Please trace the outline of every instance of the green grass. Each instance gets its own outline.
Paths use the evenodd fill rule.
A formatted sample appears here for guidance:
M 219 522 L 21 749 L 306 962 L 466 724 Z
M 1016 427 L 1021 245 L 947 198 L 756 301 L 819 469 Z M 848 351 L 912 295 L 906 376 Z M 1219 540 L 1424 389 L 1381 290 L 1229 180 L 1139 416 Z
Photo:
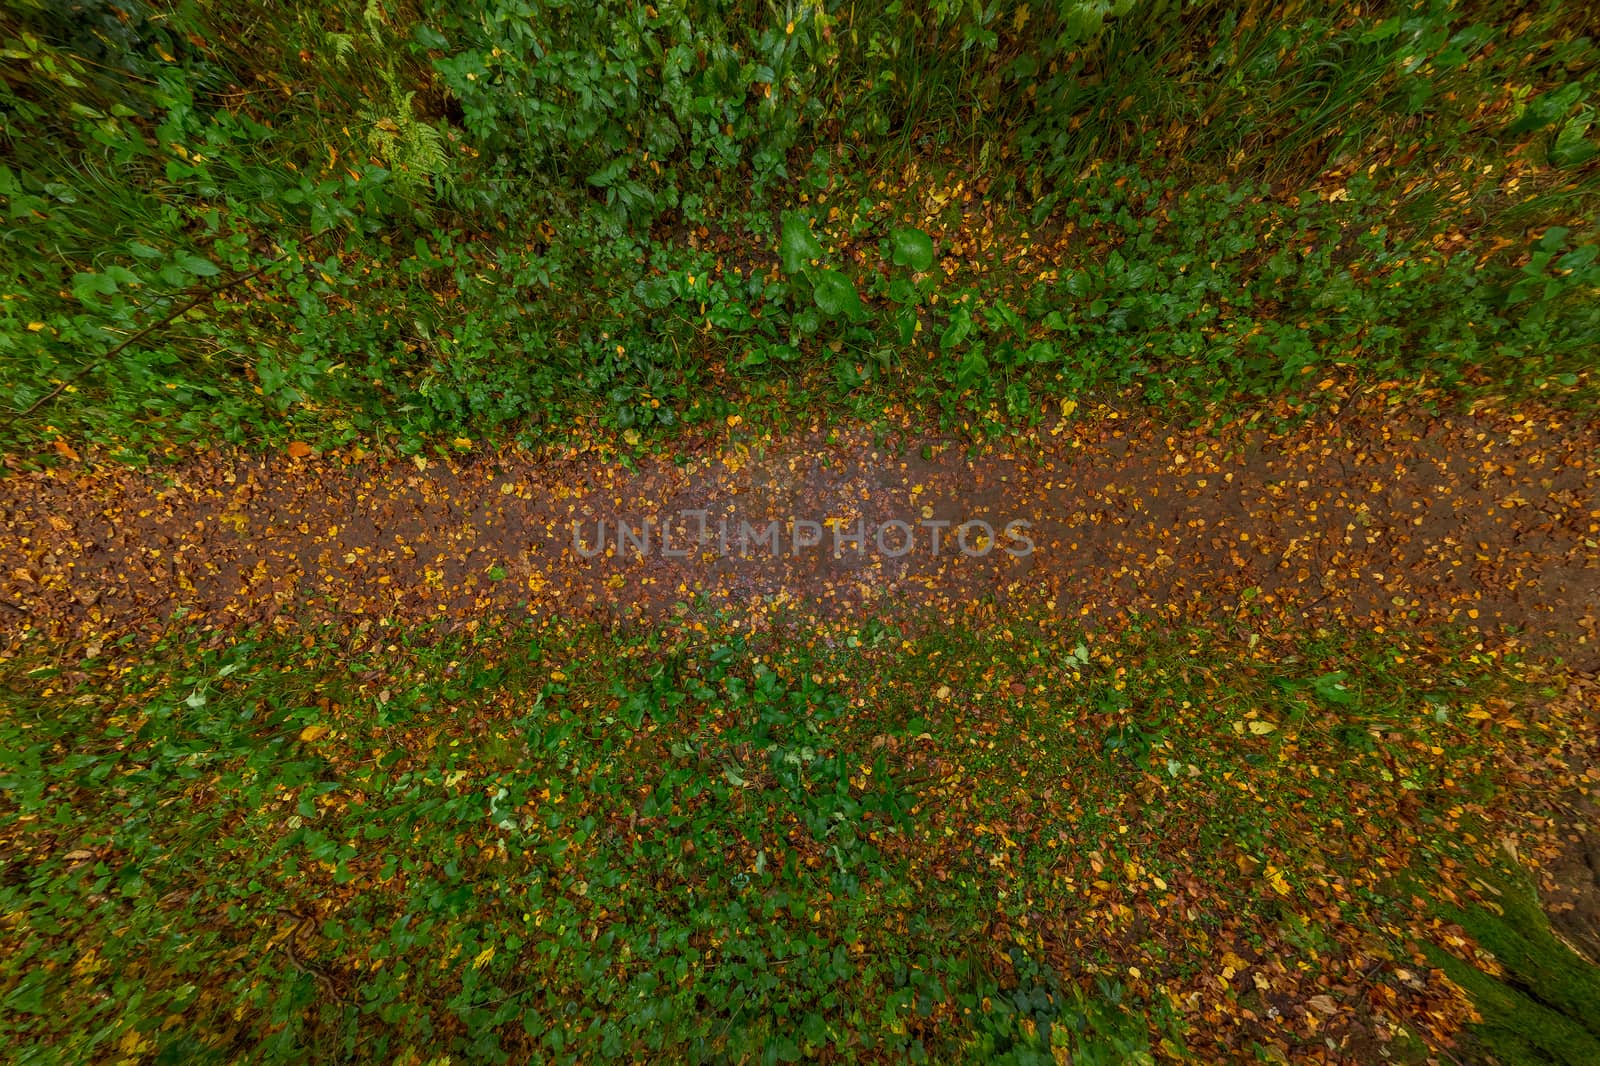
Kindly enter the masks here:
M 1574 1066 L 1600 1060 L 1600 969 L 1582 959 L 1553 936 L 1536 897 L 1521 871 L 1484 870 L 1474 885 L 1481 901 L 1468 906 L 1440 905 L 1439 916 L 1460 926 L 1493 961 L 1494 970 L 1432 945 L 1427 956 L 1473 996 L 1483 1020 L 1472 1028 L 1472 1039 L 1485 1059 L 1507 1066 L 1535 1064 Z
M 1401 637 L 1240 638 L 1136 630 L 1090 637 L 1021 624 L 911 638 L 876 625 L 752 639 L 714 625 L 615 633 L 561 627 L 465 637 L 372 633 L 182 634 L 81 659 L 15 661 L 4 669 L 0 900 L 10 943 L 0 973 L 0 1024 L 23 1061 L 82 1061 L 128 1053 L 168 1061 L 461 1057 L 790 1059 L 828 1049 L 850 1057 L 1025 1062 L 1064 1046 L 1087 1063 L 1215 1052 L 1220 1035 L 1187 1025 L 1171 995 L 1207 984 L 1229 935 L 1311 977 L 1335 973 L 1358 934 L 1393 943 L 1409 912 L 1408 896 L 1384 887 L 1413 863 L 1474 852 L 1459 806 L 1492 813 L 1508 801 L 1499 757 L 1557 741 L 1573 723 L 1504 724 L 1506 700 L 1528 690 L 1519 668 Z M 1188 915 L 1165 901 L 1191 891 Z

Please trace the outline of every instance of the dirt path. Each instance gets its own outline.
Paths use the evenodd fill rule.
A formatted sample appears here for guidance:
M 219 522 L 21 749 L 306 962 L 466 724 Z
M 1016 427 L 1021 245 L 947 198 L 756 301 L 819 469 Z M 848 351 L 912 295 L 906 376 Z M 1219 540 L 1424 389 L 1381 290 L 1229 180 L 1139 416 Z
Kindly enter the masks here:
M 0 642 L 13 645 L 28 633 L 93 640 L 162 624 L 181 608 L 189 619 L 227 626 L 276 618 L 491 621 L 535 614 L 654 616 L 701 593 L 713 605 L 761 615 L 807 605 L 833 615 L 900 604 L 961 613 L 1023 598 L 1099 625 L 1133 611 L 1182 618 L 1249 617 L 1253 610 L 1379 624 L 1401 619 L 1474 628 L 1496 641 L 1513 636 L 1592 669 L 1600 656 L 1600 423 L 1546 415 L 1440 417 L 1385 409 L 1375 398 L 1337 418 L 1275 435 L 1259 428 L 1182 432 L 1108 412 L 1043 431 L 1028 451 L 993 449 L 974 456 L 936 441 L 878 448 L 864 432 L 729 443 L 684 462 L 646 461 L 635 471 L 580 455 L 466 455 L 458 463 L 205 455 L 164 471 L 64 468 L 0 480 Z M 638 529 L 648 516 L 674 527 L 665 547 L 653 529 L 648 552 L 615 547 L 617 518 Z M 587 559 L 573 544 L 592 549 L 601 519 L 612 551 Z M 860 549 L 847 539 L 861 522 Z

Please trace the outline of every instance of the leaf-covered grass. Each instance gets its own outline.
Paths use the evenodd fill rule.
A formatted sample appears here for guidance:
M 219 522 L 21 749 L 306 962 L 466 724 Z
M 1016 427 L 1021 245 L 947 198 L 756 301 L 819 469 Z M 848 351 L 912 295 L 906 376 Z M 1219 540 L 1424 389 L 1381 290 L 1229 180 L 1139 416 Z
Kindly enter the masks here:
M 1018 622 L 974 632 L 906 635 L 876 625 L 753 638 L 714 623 L 616 633 L 557 625 L 469 637 L 363 631 L 171 635 L 144 649 L 127 642 L 91 658 L 7 663 L 0 721 L 0 901 L 9 943 L 0 966 L 0 1025 L 24 1061 L 376 1060 L 793 1059 L 803 1055 L 1031 1062 L 1065 1047 L 1077 1062 L 1116 1062 L 1312 1042 L 1348 1023 L 1401 1049 L 1433 1039 L 1340 990 L 1359 972 L 1401 998 L 1425 994 L 1458 1019 L 1464 1008 L 1437 982 L 1416 993 L 1406 944 L 1435 935 L 1397 877 L 1422 865 L 1435 881 L 1484 848 L 1474 826 L 1515 802 L 1508 775 L 1538 779 L 1543 754 L 1581 724 L 1543 718 L 1524 667 L 1414 636 L 1140 631 L 1090 635 Z M 1271 1006 L 1285 1017 L 1271 1034 L 1244 1021 Z
M 1490 389 L 1592 402 L 1600 329 L 1596 309 L 1596 50 L 1569 3 L 1502 8 L 1428 0 L 1350 9 L 1283 1 L 1244 15 L 1231 3 L 888 4 L 607 3 L 588 13 L 544 0 L 315 5 L 200 2 L 175 8 L 85 0 L 71 18 L 31 1 L 0 26 L 8 67 L 0 83 L 0 290 L 0 448 L 29 457 L 89 441 L 149 455 L 176 441 L 353 441 L 414 452 L 462 436 L 642 434 L 753 411 L 783 421 L 839 410 L 874 420 L 897 408 L 960 432 L 993 432 L 1028 423 L 1059 400 L 1114 394 L 1178 409 L 1279 398 L 1333 404 L 1364 383 L 1395 380 L 1453 395 Z
M 1142 0 L 812 2 L 563 0 L 12 1 L 0 19 L 0 454 L 10 469 L 63 458 L 170 455 L 213 443 L 459 455 L 488 438 L 679 447 L 683 426 L 820 426 L 841 415 L 929 435 L 1000 435 L 1097 399 L 1157 405 L 1169 418 L 1341 406 L 1365 388 L 1443 405 L 1491 394 L 1585 408 L 1600 388 L 1600 153 L 1595 120 L 1600 54 L 1580 3 L 1408 0 L 1359 5 Z M 1525 912 L 1448 911 L 1512 973 L 1467 964 L 1430 894 L 1456 901 L 1509 818 L 1562 776 L 1552 755 L 1589 726 L 1540 697 L 1541 670 L 1422 634 L 1123 630 L 1093 635 L 1021 617 L 977 631 L 805 628 L 754 635 L 719 620 L 616 633 L 560 624 L 466 637 L 376 629 L 168 632 L 150 645 L 36 647 L 0 665 L 0 1030 L 24 1061 L 493 1061 L 893 1059 L 1105 1063 L 1319 1054 L 1420 1061 L 1455 1038 L 1476 1000 L 1496 1054 L 1589 1056 L 1593 983 Z

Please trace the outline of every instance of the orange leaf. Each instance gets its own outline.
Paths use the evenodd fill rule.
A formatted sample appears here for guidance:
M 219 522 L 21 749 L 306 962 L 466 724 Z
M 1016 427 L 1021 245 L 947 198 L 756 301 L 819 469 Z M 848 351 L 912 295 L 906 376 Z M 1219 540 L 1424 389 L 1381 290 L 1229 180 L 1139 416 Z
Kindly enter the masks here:
M 72 446 L 63 439 L 57 438 L 53 443 L 54 450 L 63 457 L 75 461 L 81 461 L 81 457 Z
M 306 458 L 311 455 L 313 450 L 310 445 L 303 442 L 296 441 L 289 444 L 287 450 L 288 454 L 291 458 L 298 459 Z

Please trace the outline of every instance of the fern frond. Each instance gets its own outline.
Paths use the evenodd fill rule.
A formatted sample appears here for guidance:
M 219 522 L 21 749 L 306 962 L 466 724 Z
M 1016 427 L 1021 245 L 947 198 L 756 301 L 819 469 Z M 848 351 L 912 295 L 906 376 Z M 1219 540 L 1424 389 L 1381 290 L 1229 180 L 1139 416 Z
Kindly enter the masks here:
M 360 115 L 368 127 L 367 139 L 369 146 L 391 171 L 397 188 L 409 194 L 424 188 L 428 183 L 445 181 L 450 164 L 444 137 L 437 128 L 416 118 L 413 112 L 414 91 L 395 95 L 390 109 L 367 108 Z
M 325 44 L 332 50 L 335 60 L 340 63 L 345 63 L 355 51 L 355 41 L 353 35 L 329 32 L 324 37 Z
M 386 17 L 380 0 L 367 0 L 363 13 L 363 21 L 369 34 L 374 42 L 381 43 L 381 30 L 386 21 Z

